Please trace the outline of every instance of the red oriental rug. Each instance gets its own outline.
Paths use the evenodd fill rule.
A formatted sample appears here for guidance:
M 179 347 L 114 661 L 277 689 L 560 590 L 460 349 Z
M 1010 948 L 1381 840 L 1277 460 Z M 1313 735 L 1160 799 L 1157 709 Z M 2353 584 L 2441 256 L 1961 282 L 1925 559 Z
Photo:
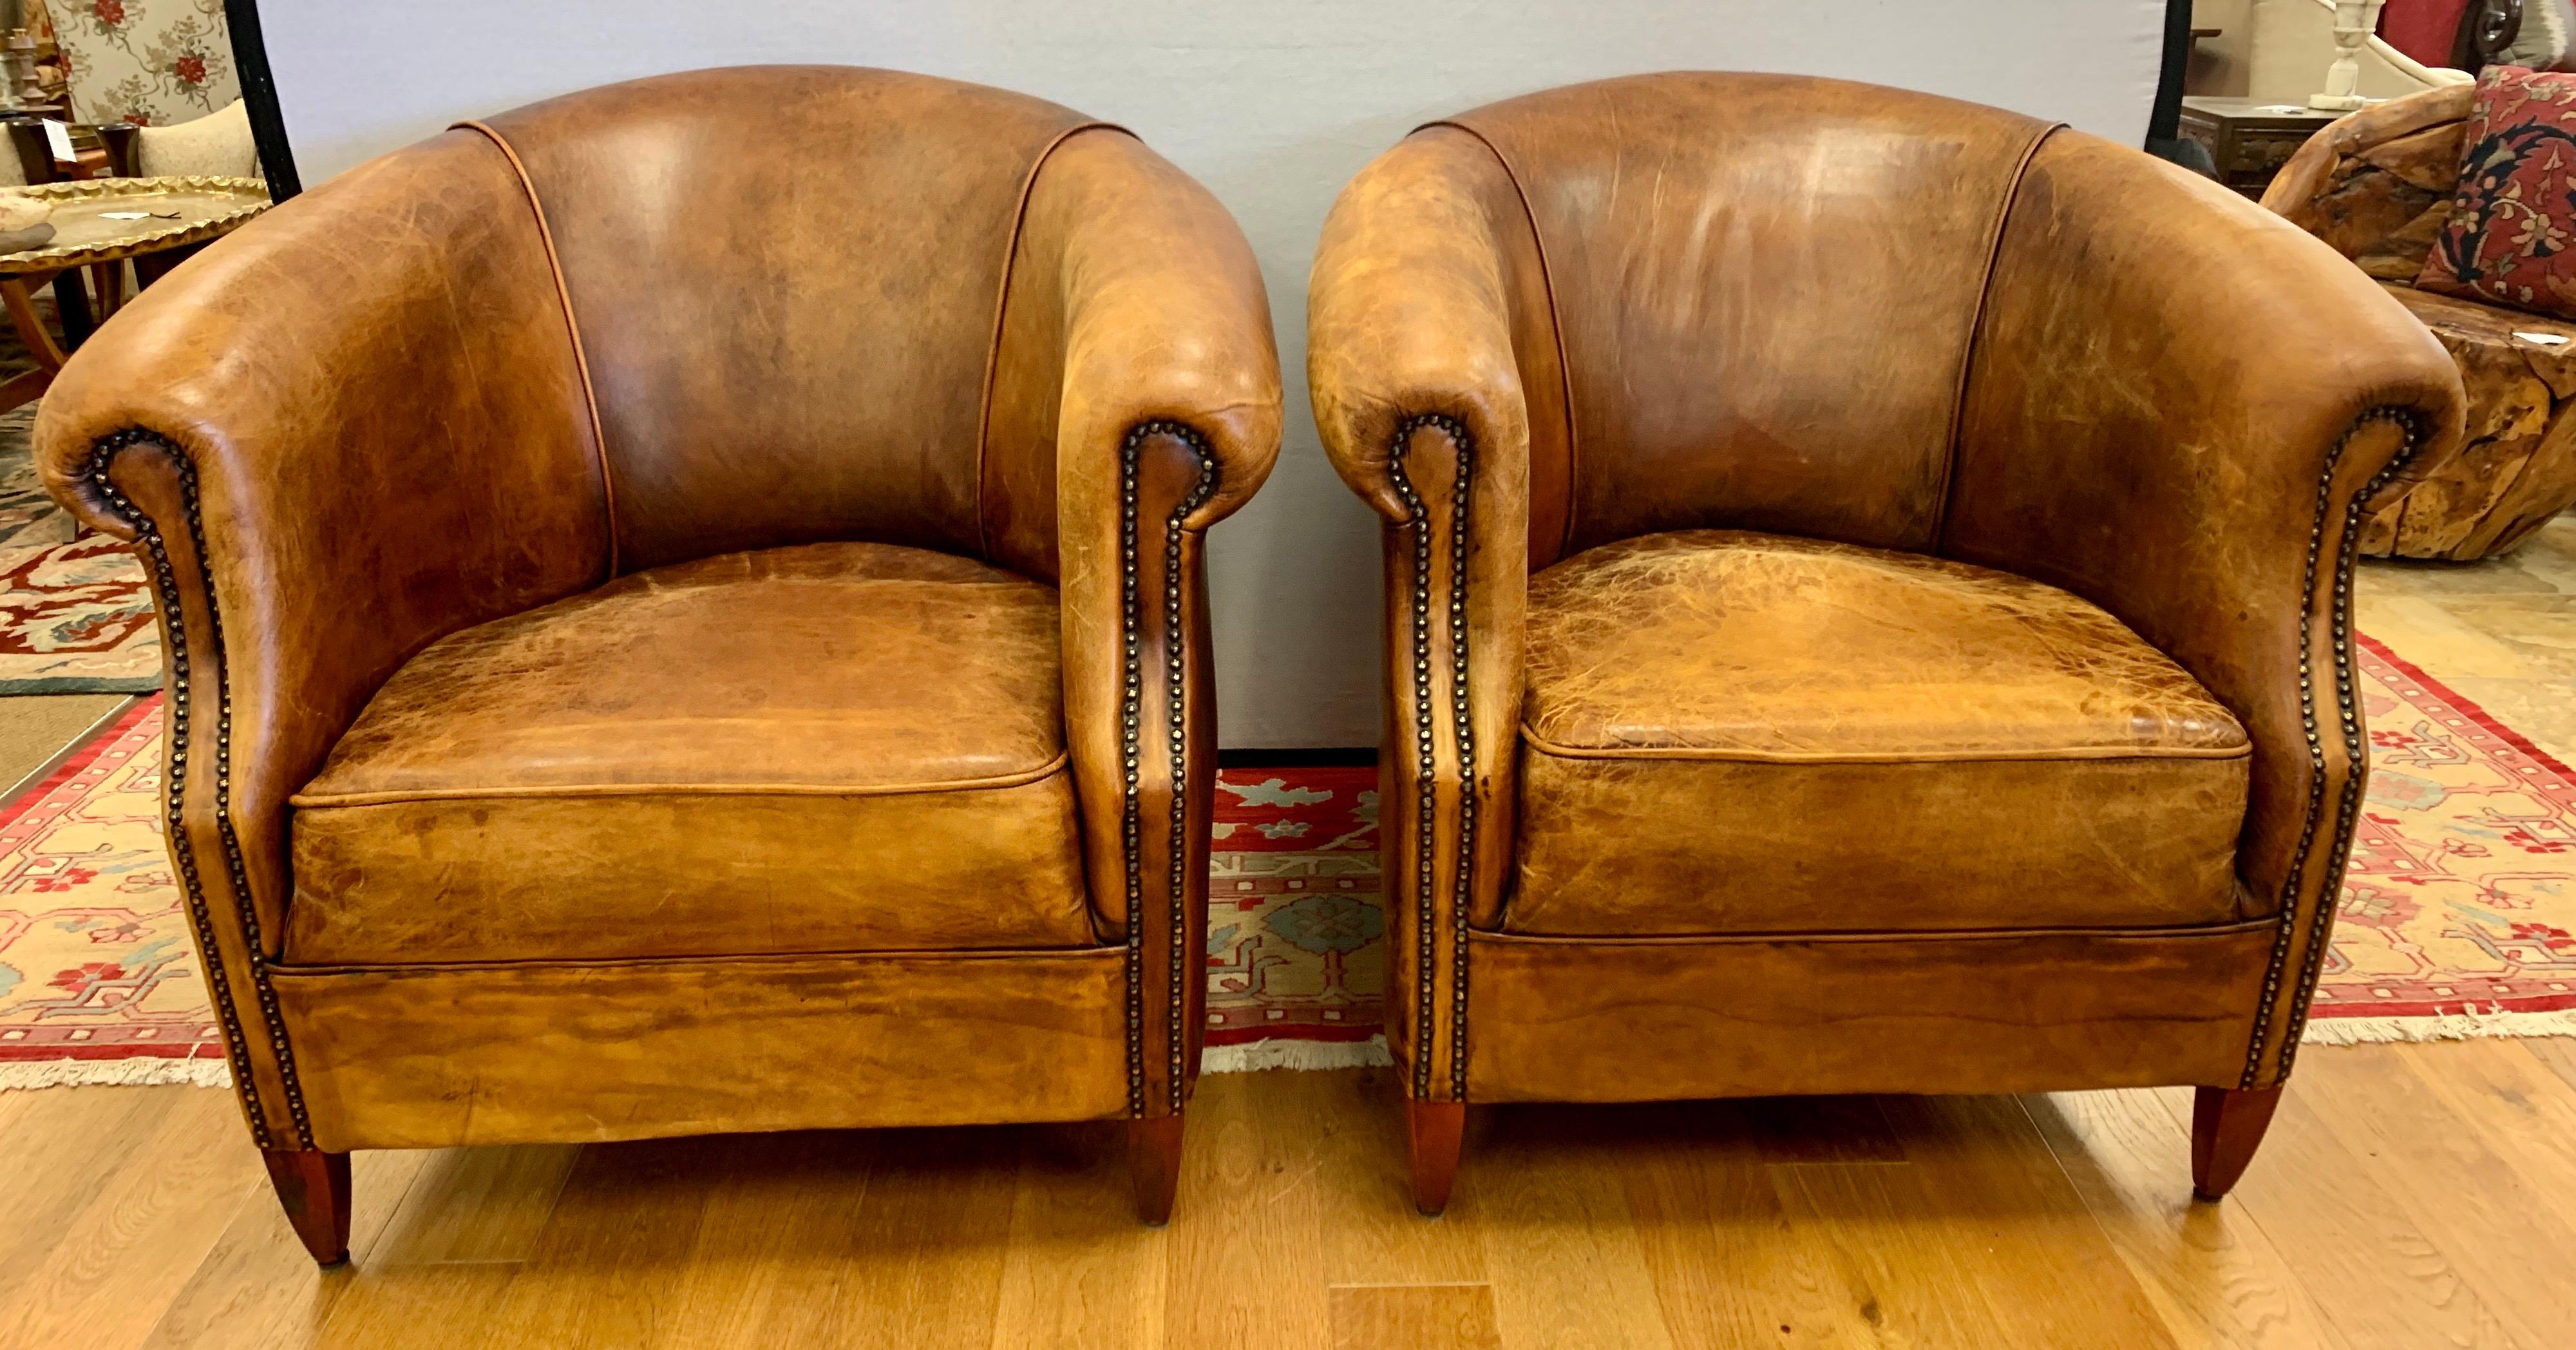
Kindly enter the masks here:
M 2576 772 L 2367 637 L 2358 652 L 2375 769 L 2332 947 L 2306 1034 L 2311 1041 L 2416 1040 L 2489 1035 L 2576 1034 Z M 0 812 L 0 1088 L 81 1082 L 227 1081 L 161 836 L 161 716 L 159 699 L 147 701 Z M 1379 909 L 1375 772 L 1365 767 L 1227 770 L 1219 775 L 1209 914 L 1209 1072 L 1383 1064 L 1384 917 Z
M 0 695 L 111 692 L 147 693 L 159 687 L 163 653 L 143 568 L 127 546 L 100 534 L 65 542 L 0 550 Z

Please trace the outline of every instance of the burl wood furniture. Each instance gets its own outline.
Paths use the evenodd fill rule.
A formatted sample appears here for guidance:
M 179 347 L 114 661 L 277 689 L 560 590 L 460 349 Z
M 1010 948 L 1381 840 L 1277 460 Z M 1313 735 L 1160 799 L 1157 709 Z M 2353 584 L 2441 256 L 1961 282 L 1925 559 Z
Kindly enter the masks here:
M 0 412 L 42 397 L 68 357 L 41 319 L 32 298 L 34 289 L 68 278 L 74 286 L 84 270 L 97 299 L 96 318 L 103 322 L 124 304 L 126 264 L 135 263 L 139 281 L 149 284 L 206 243 L 238 228 L 270 206 L 264 186 L 255 179 L 200 177 L 75 180 L 15 190 L 53 203 L 54 237 L 39 247 L 0 255 L 0 299 L 19 338 L 34 359 L 35 367 L 0 384 Z M 116 218 L 141 213 L 141 219 Z
M 685 73 L 582 92 L 451 130 L 296 197 L 141 295 L 66 367 L 39 414 L 39 455 L 50 489 L 89 524 L 141 546 L 170 648 L 169 836 L 250 1129 L 313 1256 L 343 1255 L 352 1150 L 838 1127 L 1125 1119 L 1140 1212 L 1168 1213 L 1203 1015 L 1204 881 L 1215 756 L 1201 537 L 1262 483 L 1277 448 L 1280 389 L 1261 279 L 1239 230 L 1213 198 L 1130 135 L 1042 101 L 940 79 L 840 67 Z
M 2006 1092 L 2187 1084 L 2201 1088 L 2194 1184 L 2214 1198 L 2240 1175 L 2292 1067 L 2368 763 L 2351 661 L 2350 582 L 2363 505 L 2418 453 L 2446 454 L 2459 428 L 2459 381 L 2437 344 L 2375 285 L 2251 202 L 2139 152 L 2003 111 L 1866 85 L 1776 76 L 1674 73 L 1575 86 L 1494 105 L 1419 130 L 1354 180 L 1329 217 L 1311 280 L 1309 370 L 1318 427 L 1341 475 L 1385 517 L 1388 710 L 1383 793 L 1393 1041 L 1406 1090 L 1417 1204 L 1438 1211 L 1449 1193 L 1466 1102 L 1682 1099 L 1777 1094 Z
M 2262 204 L 2324 241 L 2377 281 L 2433 332 L 2456 361 L 2467 395 L 2466 438 L 2410 472 L 2411 483 L 2383 498 L 2367 517 L 2360 550 L 2371 556 L 2472 560 L 2511 550 L 2576 501 L 2576 322 L 2417 290 L 2412 285 L 2448 215 L 2461 160 L 2465 120 L 2474 109 L 2474 86 L 2458 85 L 2407 96 L 2343 117 L 2304 146 L 2275 179 Z

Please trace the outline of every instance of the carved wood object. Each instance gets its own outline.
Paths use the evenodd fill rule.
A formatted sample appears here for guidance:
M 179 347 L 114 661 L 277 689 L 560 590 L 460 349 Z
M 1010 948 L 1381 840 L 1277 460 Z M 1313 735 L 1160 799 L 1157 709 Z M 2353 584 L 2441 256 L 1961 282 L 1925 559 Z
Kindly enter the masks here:
M 2278 174 L 2262 203 L 2327 243 L 2379 281 L 2432 331 L 2458 363 L 2468 397 L 2467 435 L 2447 457 L 2416 463 L 2373 504 L 2359 546 L 2365 555 L 2468 561 L 2508 551 L 2576 500 L 2576 322 L 2415 290 L 2412 285 L 2448 213 L 2474 91 L 2462 84 L 2397 99 L 2344 117 L 2309 141 Z

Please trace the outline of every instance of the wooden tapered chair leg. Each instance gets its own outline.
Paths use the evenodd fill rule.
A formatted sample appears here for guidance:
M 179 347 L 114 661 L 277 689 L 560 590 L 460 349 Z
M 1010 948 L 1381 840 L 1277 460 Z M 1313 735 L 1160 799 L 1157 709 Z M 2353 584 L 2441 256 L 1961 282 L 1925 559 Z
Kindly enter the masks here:
M 1405 1101 L 1408 1157 L 1411 1171 L 1413 1199 L 1420 1213 L 1429 1218 L 1443 1214 L 1450 1198 L 1461 1154 L 1465 1103 L 1457 1101 L 1424 1101 L 1408 1097 Z
M 1184 1116 L 1178 1113 L 1166 1116 L 1132 1119 L 1128 1122 L 1128 1162 L 1135 1205 L 1140 1220 L 1152 1227 L 1167 1224 L 1175 1202 L 1183 1151 Z
M 263 1155 L 273 1188 L 295 1232 L 320 1266 L 331 1267 L 346 1262 L 351 1218 L 352 1188 L 349 1153 L 311 1150 L 263 1150 Z
M 2238 1181 L 2261 1142 L 2280 1100 L 2281 1087 L 2247 1090 L 2204 1087 L 2198 1089 L 2194 1108 L 2192 1160 L 2195 1197 L 2207 1203 L 2221 1199 Z

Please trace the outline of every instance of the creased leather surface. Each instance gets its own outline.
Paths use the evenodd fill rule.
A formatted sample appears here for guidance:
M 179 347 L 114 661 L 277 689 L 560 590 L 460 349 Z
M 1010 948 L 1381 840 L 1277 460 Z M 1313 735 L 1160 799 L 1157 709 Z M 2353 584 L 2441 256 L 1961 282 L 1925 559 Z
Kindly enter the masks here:
M 394 674 L 295 805 L 296 894 L 285 955 L 297 965 L 931 948 L 1089 947 L 1092 936 L 1056 690 L 1056 592 L 975 561 L 883 544 L 809 544 L 665 566 L 445 639 Z
M 1075 830 L 1117 830 L 1117 816 L 1077 811 L 1069 777 L 1116 784 L 1117 719 L 1119 444 L 1144 419 L 1186 421 L 1222 473 L 1188 515 L 1169 568 L 1149 526 L 1139 576 L 1184 598 L 1175 622 L 1150 604 L 1136 630 L 1150 680 L 1171 669 L 1190 774 L 1143 768 L 1144 849 L 1146 988 L 1131 992 L 1151 1059 L 1135 1110 L 1162 1114 L 1194 1065 L 1197 951 L 1215 727 L 1200 535 L 1258 488 L 1277 449 L 1279 385 L 1259 276 L 1237 229 L 1207 194 L 1124 134 L 1097 132 L 1044 192 L 1031 181 L 1080 116 L 1007 93 L 885 71 L 760 68 L 675 75 L 554 100 L 359 166 L 221 242 L 137 299 L 72 363 L 46 402 L 42 458 L 49 487 L 97 526 L 133 537 L 86 475 L 94 442 L 137 427 L 156 434 L 116 459 L 114 480 L 166 546 L 176 590 L 162 606 L 193 695 L 180 821 L 213 914 L 239 1079 L 265 1146 L 309 1146 L 288 1043 L 320 1046 L 318 1074 L 337 1073 L 317 1004 L 264 986 L 326 977 L 270 964 L 290 924 L 285 810 L 388 677 L 439 638 L 585 591 L 612 575 L 762 546 L 866 540 L 997 560 L 1031 582 L 876 586 L 869 605 L 823 605 L 832 632 L 778 609 L 683 615 L 686 652 L 641 651 L 612 615 L 583 634 L 636 659 L 618 678 L 572 687 L 542 641 L 483 655 L 528 666 L 423 692 L 515 715 L 513 727 L 411 717 L 400 746 L 360 737 L 338 782 L 394 796 L 339 798 L 342 857 L 306 879 L 344 898 L 426 858 L 400 915 L 306 908 L 297 953 L 653 952 L 1094 939 Z M 502 976 L 503 1004 L 428 995 L 382 1017 L 366 1064 L 528 1038 L 530 1025 L 594 1014 L 680 1029 L 676 1064 L 717 1064 L 699 1101 L 680 1078 L 621 1095 L 613 1056 L 548 1100 L 555 1051 L 514 1059 L 501 1116 L 412 1114 L 399 1086 L 315 1106 L 322 1141 L 449 1143 L 501 1118 L 539 1138 L 633 1135 L 716 1128 L 921 1122 L 1129 1106 L 1123 1025 L 1095 1045 L 979 1060 L 975 1031 L 925 1029 L 915 1059 L 716 1017 L 717 983 Z M 1116 950 L 1015 968 L 1013 996 L 1123 1018 L 1129 999 Z M 1004 362 L 1005 274 L 1026 202 L 1062 323 Z M 1001 365 L 1056 399 L 1054 422 L 984 463 L 986 400 Z M 821 655 L 873 644 L 839 703 L 769 641 Z M 864 1037 L 896 1039 L 903 1008 L 935 1024 L 940 994 L 889 992 Z M 504 797 L 439 777 L 470 766 L 475 778 L 614 792 Z M 1142 473 L 1167 510 L 1197 475 L 1156 453 Z M 890 789 L 1000 766 L 990 790 L 907 795 Z M 655 876 L 700 878 L 662 893 L 631 885 L 643 847 L 664 848 Z M 840 885 L 867 872 L 941 891 L 915 899 Z M 764 577 L 789 610 L 828 590 Z M 1050 514 L 1089 559 L 1058 569 Z M 974 656 L 904 646 L 932 628 Z M 815 1061 L 860 1066 L 808 1093 Z M 708 718 L 687 692 L 733 701 L 735 718 Z M 777 1015 L 791 1025 L 817 1002 L 791 993 Z M 991 993 L 959 985 L 958 1007 L 994 1005 Z M 381 1105 L 382 1134 L 349 1128 Z
M 329 1150 L 617 1140 L 719 1132 L 1071 1120 L 1117 1116 L 1125 1111 L 1123 983 L 1119 951 L 440 967 L 279 975 L 278 997 L 296 1027 L 317 1146 Z
M 2234 718 L 2182 670 L 2092 604 L 2025 578 L 1938 559 L 1810 540 L 1728 531 L 1692 531 L 1642 536 L 1582 553 L 1532 578 L 1529 603 L 1526 733 L 1548 749 L 1581 756 L 1629 754 L 1845 761 L 2150 755 L 2239 756 L 2247 744 Z
M 2136 1013 L 2059 1031 L 2035 1004 L 2026 1038 L 1967 1053 L 1951 1044 L 1974 1015 L 1932 1017 L 1921 1034 L 1818 1039 L 1854 1071 L 1804 1074 L 1798 1017 L 1766 1022 L 1759 1001 L 1830 984 L 1837 1016 L 1898 1024 L 1926 999 L 2014 1000 L 2022 966 L 1927 959 L 1918 980 L 1824 979 L 1840 956 L 1748 987 L 1747 1020 L 1778 1073 L 1700 1074 L 1624 1063 L 1631 1022 L 1561 1018 L 1567 999 L 1620 1000 L 1656 971 L 1533 956 L 1490 976 L 1484 935 L 1465 964 L 1394 951 L 1390 1004 L 1432 1017 L 1419 1048 L 1393 1025 L 1399 1058 L 1437 1070 L 1414 1094 L 1446 1099 L 1452 997 L 1473 991 L 1466 1041 L 1486 1090 L 1602 1097 L 1896 1083 L 1874 1057 L 1949 1070 L 1949 1085 L 2177 1081 L 2263 1086 L 2279 1073 L 2279 1044 L 2248 1060 L 2259 1010 L 2295 1006 L 2357 781 L 2338 706 L 2338 565 L 2352 501 L 2400 451 L 2409 417 L 2429 451 L 2457 437 L 2460 397 L 2439 350 L 2337 257 L 2228 193 L 2130 151 L 2001 112 L 1891 90 L 1769 76 L 1677 73 L 1579 85 L 1464 114 L 1382 155 L 1337 202 L 1311 280 L 1309 370 L 1322 437 L 1344 479 L 1388 520 L 1386 842 L 1391 937 L 1401 944 L 1428 906 L 1441 943 L 1470 801 L 1479 855 L 1503 831 L 1541 829 L 1540 797 L 1566 806 L 1565 859 L 1605 859 L 1604 824 L 1686 851 L 1735 827 L 1817 841 L 1741 891 L 1663 859 L 1602 880 L 1584 923 L 1829 927 L 1873 912 L 1895 925 L 2214 923 L 2303 905 L 2286 928 L 2231 930 L 2223 993 L 2177 962 L 2142 966 L 2124 989 Z M 2189 677 L 2243 732 L 2250 755 L 1815 764 L 1790 748 L 1849 730 L 1920 747 L 1939 731 L 1926 689 L 1884 702 L 1819 694 L 1793 740 L 1722 702 L 1623 721 L 1606 703 L 1558 732 L 1622 746 L 1547 758 L 1547 771 L 1751 779 L 1582 794 L 1508 785 L 1484 728 L 1524 692 L 1519 580 L 1445 590 L 1445 562 L 1418 565 L 1394 465 L 1436 437 L 1399 444 L 1392 427 L 1425 411 L 1460 419 L 1514 477 L 1477 492 L 1467 555 L 1551 564 L 1550 518 L 1574 550 L 1664 530 L 1722 525 L 1953 557 L 2057 587 L 2098 607 Z M 2227 749 L 2226 724 L 2177 704 L 2096 702 L 2034 641 L 2019 704 L 1979 687 L 1960 696 L 1994 720 L 1948 730 L 1978 745 L 2130 746 L 2178 732 L 2201 752 Z M 1483 136 L 1534 215 L 1551 326 L 1518 320 L 1520 262 L 1490 177 L 1456 146 L 1459 127 Z M 1445 696 L 1449 603 L 1467 618 L 1470 719 L 1483 750 L 1471 775 L 1438 702 L 1420 769 L 1416 695 Z M 1561 506 L 1541 456 L 1534 351 L 1559 343 L 1572 431 Z M 1478 1031 L 1495 1017 L 1564 1032 L 1561 1086 L 1484 1077 L 1521 1052 Z M 2078 991 L 2128 968 L 2091 940 L 2031 949 L 2030 977 Z M 1867 853 L 1889 806 L 1949 816 L 1909 857 Z M 2185 1050 L 2143 1067 L 2122 1047 L 2168 1017 L 2193 1022 Z M 1478 876 L 1465 898 L 1480 929 L 1503 925 L 1500 881 Z M 1580 638 L 1650 653 L 1664 638 L 1643 621 Z M 1932 901 L 1897 889 L 1927 866 L 1972 880 Z M 1710 1022 L 1673 1041 L 1675 1061 L 1740 1033 Z M 2055 1068 L 2045 1075 L 2011 1069 L 2028 1047 Z M 1629 674 L 1586 651 L 1605 689 Z M 1425 579 L 1433 602 L 1422 626 L 1407 617 Z M 1866 615 L 1813 617 L 1858 635 Z M 1417 826 L 1407 791 L 1439 805 Z M 1854 850 L 1885 865 L 1833 871 Z
M 978 553 L 976 465 L 983 387 L 1021 193 L 1047 147 L 1086 119 L 1038 99 L 927 76 L 836 67 L 771 66 L 685 72 L 583 91 L 488 118 L 485 124 L 519 159 L 548 218 L 597 394 L 616 508 L 621 571 L 777 544 L 852 537 Z
M 2232 855 L 2244 808 L 2246 743 L 2233 718 L 2181 671 L 2091 604 L 2031 581 L 1940 559 L 1726 530 L 1648 535 L 1584 552 L 1538 575 L 1531 583 L 1518 877 L 1504 926 L 1513 933 L 1584 935 L 1897 931 L 2042 926 L 2169 926 L 2239 919 Z
M 2238 873 L 2262 913 L 2296 910 L 2281 958 L 2292 998 L 2324 930 L 2311 920 L 2336 891 L 2336 860 L 2368 766 L 2342 722 L 2336 673 L 2348 656 L 2336 580 L 2358 498 L 2406 446 L 2403 424 L 2368 416 L 2382 410 L 2418 424 L 2414 465 L 2439 460 L 2461 432 L 2462 394 L 2454 363 L 2419 322 L 2327 246 L 2207 179 L 2081 133 L 2059 132 L 2033 158 L 2000 246 L 1959 433 L 1960 448 L 1942 554 L 2043 580 L 2099 605 L 2193 676 L 2236 716 L 2254 746 Z M 2275 1070 L 2284 1037 L 2266 1045 L 2263 1084 Z
M 1454 1041 L 1450 1004 L 1421 1008 L 1421 956 L 1454 962 L 1455 934 L 1472 916 L 1498 913 L 1511 859 L 1511 812 L 1484 810 L 1469 859 L 1460 846 L 1468 800 L 1513 801 L 1524 595 L 1530 556 L 1562 535 L 1566 462 L 1562 383 L 1543 277 L 1524 206 L 1490 149 L 1461 129 L 1431 127 L 1409 138 L 1346 185 L 1326 223 L 1309 284 L 1308 380 L 1319 432 L 1338 474 L 1386 520 L 1381 829 L 1390 952 L 1389 1043 L 1409 1067 L 1421 1046 L 1438 1061 L 1428 1072 L 1443 1086 L 1453 1078 L 1442 1049 Z M 1469 767 L 1461 753 L 1453 656 L 1462 629 L 1468 645 L 1466 730 L 1482 752 Z M 1549 491 L 1551 505 L 1531 506 L 1536 487 Z M 1465 904 L 1458 897 L 1460 868 L 1467 870 Z
M 1134 512 L 1141 754 L 1137 784 L 1146 906 L 1164 913 L 1172 848 L 1203 856 L 1205 837 L 1169 835 L 1171 656 L 1181 651 L 1192 813 L 1211 810 L 1215 729 L 1202 559 L 1205 531 L 1236 509 L 1266 480 L 1278 452 L 1282 398 L 1265 291 L 1248 242 L 1209 193 L 1125 133 L 1090 130 L 1065 141 L 1032 189 L 998 355 L 986 471 L 987 529 L 999 556 L 1033 555 L 1041 548 L 1034 504 L 1054 503 L 1070 750 L 1082 807 L 1094 894 L 1105 932 L 1123 933 L 1127 918 L 1123 822 L 1127 633 L 1125 515 Z M 1186 427 L 1197 443 L 1168 432 L 1138 439 L 1134 503 L 1122 500 L 1128 437 L 1151 423 Z M 1051 487 L 1030 447 L 1039 435 L 1052 435 Z M 1203 885 L 1204 864 L 1183 861 L 1184 885 Z M 1177 631 L 1166 606 L 1175 581 L 1183 603 Z M 1196 497 L 1174 536 L 1172 518 Z
M 2101 757 L 1836 762 L 1685 758 L 1574 758 L 1523 748 L 1519 867 L 1502 927 L 1512 933 L 1579 936 L 1933 931 L 2014 927 L 2157 927 L 2229 922 L 2245 916 L 2232 866 L 2245 803 L 2245 758 Z
M 1569 553 L 1637 533 L 1715 525 L 1819 536 L 1882 547 L 1928 549 L 1937 532 L 1959 387 L 1997 227 L 2023 160 L 2048 125 L 1993 107 L 1828 79 L 1734 73 L 1673 73 L 1608 80 L 1533 94 L 1449 118 L 1486 139 L 1511 169 L 1527 199 L 1549 275 L 1572 395 L 1573 459 Z
M 633 574 L 597 591 L 460 633 L 433 646 L 390 679 L 312 785 L 293 800 L 296 877 L 285 956 L 298 964 L 1090 945 L 1072 787 L 1063 765 L 1053 590 L 965 559 L 886 545 L 828 544 L 724 556 Z
M 387 795 L 616 788 L 894 790 L 1032 777 L 1064 754 L 1053 588 L 967 559 L 884 544 L 822 544 L 720 556 L 631 575 L 583 595 L 467 630 L 430 647 L 388 681 L 315 779 L 296 796 L 299 805 Z
M 1973 937 L 1684 942 L 1585 942 L 1476 936 L 1472 958 L 1470 1096 L 1479 1101 L 1636 1101 L 1789 1094 L 2022 1092 L 2177 1084 L 2234 1085 L 2246 1055 L 2247 1015 L 2260 987 L 2272 933 L 2256 924 L 2189 934 L 2003 934 Z

